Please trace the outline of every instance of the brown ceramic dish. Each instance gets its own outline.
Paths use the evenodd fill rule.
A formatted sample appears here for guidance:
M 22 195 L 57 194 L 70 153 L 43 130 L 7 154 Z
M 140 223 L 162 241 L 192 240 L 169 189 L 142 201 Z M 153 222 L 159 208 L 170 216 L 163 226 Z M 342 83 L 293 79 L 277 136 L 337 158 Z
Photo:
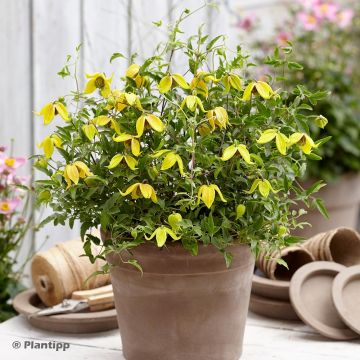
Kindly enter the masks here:
M 340 316 L 345 323 L 350 328 L 357 333 L 360 334 L 360 265 L 356 265 L 345 269 L 337 275 L 334 281 L 332 289 L 332 293 L 334 304 Z
M 35 317 L 27 318 L 31 325 L 35 327 L 50 331 L 66 333 L 91 333 L 115 329 L 118 327 L 115 308 L 113 309 L 95 312 L 84 312 Z M 26 316 L 30 315 L 45 307 L 39 298 L 34 289 L 30 289 L 18 294 L 13 301 L 13 305 L 17 312 Z
M 317 261 L 304 266 L 297 271 L 292 278 L 290 284 L 290 296 L 291 302 L 297 314 L 304 322 L 312 327 L 324 336 L 337 340 L 350 340 L 358 337 L 358 335 L 347 327 L 338 314 L 332 299 L 332 289 L 333 281 L 336 275 L 345 268 L 344 266 L 333 262 Z
M 249 309 L 253 312 L 260 315 L 276 319 L 285 320 L 300 320 L 289 301 L 278 300 L 264 297 L 252 293 L 250 297 L 250 302 Z
M 252 294 L 258 295 L 264 297 L 281 300 L 289 301 L 290 297 L 289 296 L 290 281 L 274 280 L 266 278 L 264 274 L 258 269 L 256 269 L 253 276 L 252 285 Z

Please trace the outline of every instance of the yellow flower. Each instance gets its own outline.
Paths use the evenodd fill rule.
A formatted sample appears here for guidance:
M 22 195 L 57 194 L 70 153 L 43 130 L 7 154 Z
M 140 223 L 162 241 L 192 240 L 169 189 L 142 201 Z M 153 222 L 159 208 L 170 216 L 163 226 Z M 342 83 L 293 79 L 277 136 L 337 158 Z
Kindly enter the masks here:
M 62 146 L 62 141 L 58 135 L 54 134 L 53 135 L 47 136 L 38 146 L 39 148 L 43 148 L 44 152 L 46 158 L 51 158 L 52 155 L 54 151 L 54 147 L 61 148 Z
M 165 128 L 165 126 L 160 119 L 160 118 L 152 114 L 143 114 L 138 118 L 136 123 L 137 135 L 139 137 L 141 137 L 144 131 L 144 128 L 150 127 L 156 131 L 158 132 L 162 132 Z
M 125 146 L 130 146 L 132 154 L 135 156 L 139 156 L 140 154 L 140 144 L 136 136 L 130 135 L 131 134 L 121 133 L 123 134 L 115 135 L 114 133 L 113 138 L 113 140 L 116 142 L 124 142 L 125 144 Z
M 86 124 L 82 126 L 82 130 L 88 139 L 91 141 L 93 140 L 95 136 L 98 132 L 94 124 L 90 123 L 91 124 Z
M 216 126 L 217 126 L 221 129 L 226 128 L 227 125 L 230 125 L 227 112 L 223 107 L 216 107 L 212 110 L 207 111 L 206 115 L 210 125 L 211 125 L 212 131 L 214 131 Z
M 166 149 L 158 151 L 151 157 L 158 158 L 166 154 L 166 155 L 162 163 L 160 171 L 161 170 L 167 170 L 171 168 L 177 163 L 178 165 L 179 171 L 182 176 L 185 176 L 183 162 L 180 156 L 173 151 Z
M 76 161 L 72 164 L 69 164 L 65 166 L 65 171 L 64 169 L 63 175 L 67 184 L 67 190 L 71 185 L 71 183 L 78 184 L 79 180 L 79 179 L 88 177 L 89 176 L 93 175 L 90 171 L 86 164 L 80 161 Z
M 109 124 L 109 123 L 111 124 L 111 128 L 114 129 L 117 134 L 119 134 L 121 133 L 119 125 L 114 119 L 103 115 L 102 115 L 93 119 L 92 121 L 95 125 L 100 126 L 105 126 Z
M 223 154 L 221 158 L 222 161 L 226 161 L 230 159 L 238 152 L 247 164 L 254 164 L 251 160 L 250 154 L 245 145 L 242 144 L 238 145 L 233 144 L 226 148 L 223 152 Z
M 54 101 L 56 102 L 48 103 L 42 108 L 40 112 L 35 112 L 35 114 L 39 116 L 43 116 L 44 120 L 44 124 L 46 125 L 52 122 L 52 121 L 56 115 L 60 115 L 67 123 L 70 120 L 67 109 L 65 105 L 58 101 Z
M 172 87 L 179 86 L 184 89 L 188 89 L 190 88 L 187 82 L 182 75 L 178 74 L 174 73 L 176 74 L 169 74 L 162 78 L 159 83 L 158 86 L 160 93 L 167 93 Z
M 262 133 L 260 137 L 257 141 L 258 144 L 263 144 L 267 143 L 271 141 L 275 138 L 278 151 L 283 155 L 286 155 L 287 149 L 289 142 L 289 140 L 286 135 L 283 134 L 276 129 L 268 129 L 263 132 Z
M 226 92 L 229 92 L 231 88 L 231 87 L 239 91 L 241 90 L 241 80 L 239 76 L 235 74 L 231 73 L 230 73 L 223 78 L 223 81 Z
M 256 92 L 263 98 L 265 99 L 269 99 L 276 94 L 272 89 L 270 85 L 265 82 L 261 81 L 251 81 L 246 87 L 244 91 L 242 100 L 246 101 L 250 100 L 255 87 Z
M 182 221 L 182 217 L 180 213 L 173 213 L 168 216 L 168 222 L 171 227 L 174 231 L 178 231 L 180 229 L 180 225 L 178 224 Z
M 131 64 L 126 71 L 125 76 L 134 80 L 137 88 L 139 88 L 143 86 L 146 82 L 147 78 L 144 76 L 139 75 L 140 65 L 136 64 Z
M 179 240 L 180 238 L 169 228 L 165 226 L 160 226 L 154 231 L 150 237 L 148 237 L 145 235 L 146 240 L 150 240 L 156 237 L 157 246 L 160 247 L 162 247 L 165 243 L 168 235 L 174 240 Z
M 114 108 L 119 111 L 121 111 L 129 106 L 134 107 L 141 111 L 143 111 L 139 96 L 133 93 L 126 93 L 119 90 L 113 90 L 110 95 L 108 99 L 108 105 L 107 110 Z
M 253 183 L 249 191 L 245 191 L 245 193 L 250 194 L 251 194 L 258 188 L 260 193 L 263 197 L 267 198 L 271 190 L 273 193 L 277 193 L 279 191 L 274 190 L 271 184 L 267 179 L 263 180 L 259 179 L 256 179 Z
M 202 102 L 199 97 L 198 97 L 194 95 L 189 95 L 185 97 L 181 104 L 181 109 L 183 109 L 185 105 L 190 111 L 195 112 L 195 111 L 197 108 L 198 105 L 202 111 L 205 112 Z
M 131 193 L 133 199 L 143 198 L 150 199 L 155 203 L 157 203 L 157 198 L 156 193 L 154 189 L 151 185 L 143 183 L 136 183 L 130 186 L 129 186 L 125 192 L 123 192 L 119 191 L 122 196 L 126 196 L 130 194 Z
M 318 147 L 314 142 L 310 136 L 305 133 L 293 133 L 289 138 L 289 146 L 293 146 L 291 145 L 297 144 L 300 148 L 305 154 L 310 154 L 313 148 L 317 148 Z
M 201 200 L 202 200 L 209 209 L 210 209 L 215 199 L 215 192 L 217 192 L 222 202 L 227 202 L 224 198 L 218 186 L 213 184 L 209 185 L 203 185 L 199 188 L 197 197 L 198 196 L 197 204 L 198 206 Z
M 196 74 L 196 75 L 193 79 L 190 84 L 190 88 L 200 94 L 206 97 L 207 99 L 208 95 L 208 88 L 206 83 L 210 81 L 217 82 L 221 80 L 215 78 L 214 76 L 207 72 L 201 71 Z
M 328 120 L 324 116 L 320 115 L 315 118 L 315 124 L 322 129 L 324 129 L 327 124 L 328 124 Z
M 104 74 L 102 73 L 96 73 L 92 74 L 86 74 L 86 77 L 89 79 L 85 87 L 84 92 L 85 94 L 89 94 L 93 92 L 97 89 L 101 90 L 100 91 L 100 94 L 105 98 L 109 96 L 111 92 L 110 87 L 110 85 L 112 81 L 112 75 L 110 78 L 106 78 Z
M 107 165 L 108 169 L 112 169 L 116 167 L 124 160 L 128 166 L 131 170 L 136 170 L 137 160 L 133 158 L 133 157 L 129 155 L 117 154 L 111 159 L 109 164 L 108 167 Z

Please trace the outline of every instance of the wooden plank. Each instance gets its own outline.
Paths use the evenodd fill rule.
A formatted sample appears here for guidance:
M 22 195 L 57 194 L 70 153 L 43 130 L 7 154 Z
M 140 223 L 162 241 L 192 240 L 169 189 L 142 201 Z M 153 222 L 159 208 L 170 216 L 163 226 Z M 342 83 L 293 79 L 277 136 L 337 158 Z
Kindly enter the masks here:
M 0 87 L 0 106 L 1 110 L 0 129 L 0 145 L 5 145 L 10 147 L 11 139 L 14 139 L 13 155 L 28 158 L 33 154 L 33 138 L 32 134 L 33 130 L 32 102 L 32 75 L 31 58 L 32 54 L 31 43 L 31 17 L 30 0 L 9 1 L 3 0 L 0 3 L 0 14 L 2 14 L 2 20 L 0 23 L 0 47 L 1 51 L 0 64 L 2 82 L 3 86 Z M 16 268 L 21 266 L 34 246 L 34 239 L 31 230 L 24 240 L 18 256 Z M 23 168 L 19 170 L 19 174 L 26 175 L 31 175 L 31 162 L 29 161 Z M 24 283 L 29 284 L 26 278 Z
M 100 72 L 104 72 L 108 75 L 113 74 L 113 87 L 117 87 L 119 83 L 119 77 L 123 76 L 128 63 L 127 59 L 115 59 L 112 65 L 109 62 L 111 55 L 116 52 L 121 53 L 127 57 L 128 40 L 127 35 L 128 22 L 127 15 L 127 8 L 128 0 L 110 0 L 106 1 L 98 0 L 86 0 L 83 4 L 83 20 L 84 42 L 83 48 L 84 60 L 84 71 L 88 73 Z
M 75 89 L 75 81 L 71 78 L 67 78 L 63 79 L 56 74 L 61 69 L 65 62 L 66 56 L 75 52 L 76 46 L 82 42 L 81 4 L 80 0 L 45 1 L 41 0 L 33 0 L 33 51 L 34 93 L 34 108 L 38 111 L 44 104 L 55 100 L 62 95 L 68 94 L 70 90 Z M 36 236 L 38 246 L 48 237 L 50 237 L 44 248 L 49 247 L 60 241 L 68 240 L 78 235 L 79 231 L 78 226 L 75 226 L 74 230 L 70 230 L 67 226 L 54 228 L 51 223 L 39 231 Z M 55 130 L 56 125 L 61 124 L 63 120 L 57 116 L 50 125 L 44 126 L 41 118 L 36 116 L 33 121 L 35 122 L 34 138 L 35 144 L 41 143 L 42 139 Z M 50 214 L 51 210 L 46 210 L 44 216 Z M 42 176 L 37 172 L 37 179 Z M 80 67 L 79 71 L 81 74 L 82 70 Z M 39 149 L 34 150 L 39 153 Z
M 269 319 L 249 313 L 245 333 L 242 359 L 251 360 L 258 360 L 264 358 L 275 360 L 288 360 L 290 356 L 292 360 L 358 360 L 360 340 L 352 341 L 332 341 L 319 335 L 313 330 L 300 322 L 284 321 Z M 52 341 L 66 342 L 70 343 L 70 349 L 66 351 L 66 359 L 94 359 L 101 349 L 101 359 L 116 359 L 123 360 L 121 341 L 117 330 L 94 334 L 64 334 L 48 332 L 34 328 L 28 324 L 24 317 L 19 316 L 0 325 L 0 344 L 8 359 L 16 355 L 16 359 L 25 359 L 26 354 L 31 354 L 30 350 L 16 350 L 11 348 L 11 343 L 17 339 L 23 344 L 23 340 L 30 340 L 47 342 Z M 45 355 L 58 356 L 55 351 L 43 350 L 35 353 L 45 360 Z
M 0 106 L 1 110 L 0 129 L 0 144 L 10 146 L 10 139 L 15 138 L 14 149 L 14 155 L 27 157 L 31 155 L 32 151 L 32 143 L 31 136 L 32 106 L 31 91 L 32 85 L 31 72 L 30 28 L 30 0 L 9 1 L 3 0 L 0 3 L 0 13 L 3 15 L 0 24 L 0 44 L 1 54 L 0 59 L 1 77 L 3 86 L 0 87 Z M 30 171 L 28 166 L 26 172 Z

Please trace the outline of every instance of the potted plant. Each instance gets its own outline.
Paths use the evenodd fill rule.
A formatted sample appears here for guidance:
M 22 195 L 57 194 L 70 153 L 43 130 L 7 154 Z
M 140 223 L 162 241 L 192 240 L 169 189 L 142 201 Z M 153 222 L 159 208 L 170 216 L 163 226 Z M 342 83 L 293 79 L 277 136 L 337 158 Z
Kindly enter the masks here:
M 211 39 L 200 31 L 186 40 L 179 39 L 180 25 L 191 14 L 185 9 L 171 31 L 169 41 L 158 48 L 157 52 L 142 64 L 137 64 L 133 58 L 120 84 L 115 86 L 115 79 L 100 72 L 88 75 L 84 92 L 79 89 L 44 106 L 40 113 L 47 124 L 56 116 L 65 120 L 41 143 L 45 156 L 39 155 L 35 166 L 49 177 L 36 183 L 36 189 L 41 200 L 54 210 L 50 218 L 56 224 L 80 220 L 85 253 L 94 261 L 90 248 L 91 242 L 103 243 L 102 255 L 108 262 L 103 271 L 110 269 L 124 354 L 127 360 L 142 359 L 231 360 L 240 358 L 255 256 L 261 248 L 273 249 L 295 242 L 296 238 L 289 235 L 290 230 L 296 227 L 298 214 L 289 208 L 297 201 L 307 201 L 320 184 L 306 192 L 297 186 L 296 178 L 304 172 L 308 154 L 322 142 L 313 142 L 309 133 L 299 127 L 296 118 L 309 101 L 315 102 L 318 95 L 295 88 L 291 93 L 271 87 L 269 83 L 248 77 L 249 59 L 239 48 L 229 53 L 221 36 Z M 175 54 L 186 58 L 188 66 L 177 70 L 172 62 Z M 88 234 L 89 229 L 101 226 L 102 240 Z M 302 115 L 303 122 L 312 121 L 311 115 Z M 110 59 L 122 58 L 117 52 Z M 56 149 L 58 157 L 52 157 Z
M 323 114 L 326 119 L 322 119 L 322 125 L 329 124 L 325 127 L 318 126 L 314 123 L 311 125 L 315 139 L 320 137 L 331 138 L 329 144 L 318 151 L 322 161 L 312 161 L 309 165 L 306 178 L 303 183 L 304 188 L 308 187 L 310 183 L 319 179 L 324 179 L 329 185 L 320 190 L 319 196 L 323 198 L 329 211 L 330 219 L 323 219 L 318 213 L 311 210 L 303 219 L 312 224 L 312 228 L 307 227 L 297 233 L 306 237 L 341 226 L 356 228 L 358 220 L 360 196 L 360 104 L 358 100 L 360 96 L 360 90 L 359 86 L 360 74 L 356 60 L 359 56 L 358 35 L 359 23 L 356 14 L 360 10 L 353 0 L 344 2 L 324 0 L 313 0 L 301 2 L 292 2 L 289 6 L 289 16 L 284 24 L 280 26 L 273 40 L 256 43 L 256 47 L 262 47 L 267 52 L 275 42 L 286 48 L 289 41 L 293 44 L 294 52 L 289 58 L 290 67 L 296 68 L 296 62 L 301 64 L 298 72 L 281 66 L 278 70 L 286 79 L 284 86 L 290 89 L 298 83 L 302 83 L 310 90 L 321 89 L 330 91 L 330 95 L 316 104 L 312 104 L 312 108 L 303 111 L 314 111 Z
M 32 216 L 28 213 L 31 202 L 29 197 L 30 193 L 25 192 L 28 177 L 18 175 L 18 170 L 26 163 L 26 159 L 22 157 L 13 157 L 12 151 L 8 154 L 5 146 L 0 146 L 0 260 L 0 322 L 4 321 L 17 314 L 11 304 L 11 300 L 18 292 L 24 288 L 22 283 L 23 277 L 23 270 L 32 253 L 31 247 L 23 243 L 31 227 L 32 223 Z M 24 251 L 24 247 L 30 250 Z M 21 257 L 26 259 L 21 261 Z

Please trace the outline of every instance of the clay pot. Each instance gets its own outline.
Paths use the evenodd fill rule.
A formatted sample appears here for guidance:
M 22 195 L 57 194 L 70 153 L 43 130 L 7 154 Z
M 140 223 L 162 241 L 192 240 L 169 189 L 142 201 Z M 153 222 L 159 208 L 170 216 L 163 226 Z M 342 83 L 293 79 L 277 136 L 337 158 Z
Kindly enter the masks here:
M 303 246 L 312 253 L 316 260 L 325 261 L 332 261 L 347 266 L 360 265 L 360 235 L 353 229 L 341 227 L 325 233 L 318 234 L 318 235 L 307 240 Z
M 358 224 L 358 218 L 360 206 L 360 174 L 347 174 L 334 183 L 330 183 L 319 191 L 315 196 L 323 199 L 329 213 L 330 218 L 328 219 L 324 218 L 317 210 L 308 210 L 307 214 L 302 216 L 298 220 L 310 223 L 312 226 L 307 226 L 302 229 L 298 229 L 292 233 L 294 235 L 309 238 L 319 233 L 328 231 L 335 228 L 342 227 L 347 227 L 356 229 Z M 317 180 L 313 180 L 302 184 L 305 189 L 309 188 Z
M 131 252 L 143 267 L 143 275 L 131 265 L 122 263 L 119 253 L 112 253 L 107 256 L 108 262 L 115 266 L 110 269 L 124 357 L 129 360 L 238 360 L 241 355 L 245 324 L 248 310 L 254 259 L 248 246 L 244 245 L 234 245 L 228 249 L 234 256 L 230 269 L 226 268 L 222 254 L 213 246 L 199 246 L 199 256 L 192 256 L 179 244 L 169 244 L 166 248 L 160 249 L 150 242 L 134 248 Z M 128 255 L 121 253 L 123 260 L 129 259 Z
M 270 254 L 264 252 L 260 253 L 256 261 L 257 267 L 270 279 L 274 280 L 278 280 L 289 281 L 294 273 L 302 266 L 306 264 L 315 260 L 315 259 L 311 252 L 307 249 L 301 246 L 294 245 L 296 246 L 291 246 L 275 251 Z M 287 264 L 289 269 L 282 265 L 277 263 L 277 259 L 283 259 Z

